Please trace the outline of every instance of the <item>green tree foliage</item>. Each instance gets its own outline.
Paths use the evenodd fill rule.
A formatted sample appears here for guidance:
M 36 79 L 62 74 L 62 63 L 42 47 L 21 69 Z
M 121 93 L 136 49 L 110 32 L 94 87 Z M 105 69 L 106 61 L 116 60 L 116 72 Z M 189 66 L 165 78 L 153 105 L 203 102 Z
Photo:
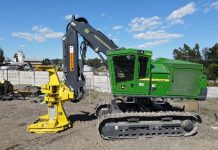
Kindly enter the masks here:
M 0 48 L 0 63 L 3 63 L 5 59 L 4 54 L 4 52 L 2 48 Z
M 61 66 L 63 65 L 63 60 L 61 59 L 52 59 L 51 62 L 52 65 Z
M 62 71 L 62 67 L 63 61 L 62 59 L 52 59 L 50 60 L 49 58 L 45 58 L 42 62 L 43 65 L 53 65 L 57 67 L 58 69 L 58 71 Z
M 174 49 L 173 54 L 174 58 L 177 59 L 194 62 L 198 63 L 202 63 L 204 66 L 204 70 L 209 80 L 214 80 L 214 81 L 218 79 L 218 43 L 215 44 L 215 45 L 210 48 L 207 47 L 200 50 L 200 48 L 199 44 L 195 44 L 194 48 L 192 48 L 186 44 L 184 44 L 182 48 L 180 47 L 176 49 Z
M 101 60 L 97 58 L 93 58 L 95 59 L 90 59 L 86 60 L 86 64 L 96 69 L 100 67 L 101 65 Z
M 208 77 L 213 80 L 217 80 L 218 76 L 218 64 L 210 64 L 208 67 L 208 73 L 209 71 Z
M 51 65 L 51 62 L 49 58 L 45 58 L 42 62 L 42 65 Z
M 218 64 L 218 43 L 216 43 L 213 47 L 209 48 L 207 55 L 208 55 L 208 60 L 211 64 L 212 63 Z
M 194 62 L 200 63 L 202 59 L 201 53 L 200 52 L 200 48 L 199 44 L 195 44 L 194 48 L 189 47 L 187 44 L 184 44 L 182 49 L 180 46 L 178 49 L 174 49 L 173 54 L 174 58 L 176 59 L 189 61 Z

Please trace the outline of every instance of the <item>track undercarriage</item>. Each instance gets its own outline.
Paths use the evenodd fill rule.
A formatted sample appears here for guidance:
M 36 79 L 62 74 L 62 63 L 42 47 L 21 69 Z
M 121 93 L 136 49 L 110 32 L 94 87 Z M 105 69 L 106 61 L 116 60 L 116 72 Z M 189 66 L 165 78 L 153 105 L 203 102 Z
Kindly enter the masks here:
M 124 101 L 120 99 L 115 99 L 110 103 L 104 103 L 99 105 L 96 110 L 96 114 L 98 117 L 98 129 L 101 136 L 105 139 L 111 139 L 116 138 L 120 139 L 125 138 L 137 138 L 143 136 L 147 137 L 160 136 L 191 136 L 196 134 L 198 129 L 198 124 L 200 121 L 200 117 L 191 113 L 185 112 L 181 109 L 172 107 L 169 103 L 165 102 L 159 103 L 147 99 L 145 100 L 140 99 L 140 100 L 132 99 Z

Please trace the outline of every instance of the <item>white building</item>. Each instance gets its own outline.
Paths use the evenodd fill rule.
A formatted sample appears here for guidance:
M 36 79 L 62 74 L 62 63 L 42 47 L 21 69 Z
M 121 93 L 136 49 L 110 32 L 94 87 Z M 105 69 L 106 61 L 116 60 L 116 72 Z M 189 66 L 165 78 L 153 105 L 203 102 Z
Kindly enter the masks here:
M 93 68 L 91 66 L 85 65 L 84 66 L 83 71 L 86 72 L 93 72 Z
M 16 54 L 15 52 L 14 58 L 14 62 L 24 62 L 25 56 L 22 50 L 18 50 Z

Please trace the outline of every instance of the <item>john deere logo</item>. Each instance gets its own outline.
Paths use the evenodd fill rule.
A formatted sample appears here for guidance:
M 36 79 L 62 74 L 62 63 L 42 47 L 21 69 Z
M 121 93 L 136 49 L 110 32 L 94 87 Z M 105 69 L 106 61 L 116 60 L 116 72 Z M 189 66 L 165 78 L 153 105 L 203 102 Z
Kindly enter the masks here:
M 125 85 L 121 85 L 121 89 L 125 89 L 127 87 Z
M 87 35 L 89 33 L 89 29 L 86 28 L 84 31 Z

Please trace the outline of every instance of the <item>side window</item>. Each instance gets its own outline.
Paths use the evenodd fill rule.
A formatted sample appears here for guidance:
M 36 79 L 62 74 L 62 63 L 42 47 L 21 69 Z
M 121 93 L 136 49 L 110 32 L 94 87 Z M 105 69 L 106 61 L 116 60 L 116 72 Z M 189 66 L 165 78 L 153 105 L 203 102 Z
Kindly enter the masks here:
M 134 70 L 135 60 L 135 56 L 133 55 L 124 55 L 122 56 L 115 56 L 113 57 L 114 69 L 115 74 L 116 82 L 120 82 L 132 80 L 134 79 Z
M 146 77 L 147 69 L 148 57 L 141 56 L 140 55 L 138 59 L 139 63 L 139 78 L 145 78 Z

